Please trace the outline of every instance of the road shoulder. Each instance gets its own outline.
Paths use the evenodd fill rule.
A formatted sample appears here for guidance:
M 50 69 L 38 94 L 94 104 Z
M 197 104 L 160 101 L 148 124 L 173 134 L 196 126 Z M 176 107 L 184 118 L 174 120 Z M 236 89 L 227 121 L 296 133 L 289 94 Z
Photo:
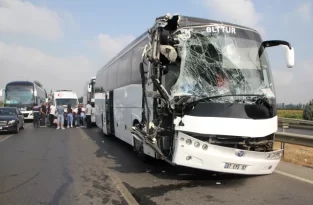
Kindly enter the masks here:
M 109 177 L 109 179 L 112 183 L 112 184 L 117 191 L 119 192 L 122 198 L 126 201 L 128 205 L 139 205 L 138 203 L 132 195 L 124 185 L 118 176 L 112 171 L 108 168 L 104 166 L 102 166 L 99 164 L 93 166 L 98 166 L 100 165 L 99 170 L 100 168 L 103 176 L 105 172 L 105 174 Z M 81 129 L 80 130 L 80 135 L 85 142 L 87 141 L 93 143 L 90 139 L 88 135 Z M 105 162 L 101 163 L 101 164 L 105 164 Z M 90 161 L 87 163 L 91 163 L 91 161 L 87 160 Z M 90 149 L 92 149 L 91 146 Z M 110 184 L 111 184 L 111 183 L 107 182 Z M 99 140 L 101 140 L 100 138 Z M 105 160 L 104 158 L 103 160 Z M 94 169 L 93 171 L 95 171 Z M 85 147 L 86 149 L 86 146 Z
M 313 184 L 313 169 L 311 168 L 293 164 L 282 161 L 281 161 L 277 167 L 275 172 L 298 180 L 303 181 L 308 183 Z

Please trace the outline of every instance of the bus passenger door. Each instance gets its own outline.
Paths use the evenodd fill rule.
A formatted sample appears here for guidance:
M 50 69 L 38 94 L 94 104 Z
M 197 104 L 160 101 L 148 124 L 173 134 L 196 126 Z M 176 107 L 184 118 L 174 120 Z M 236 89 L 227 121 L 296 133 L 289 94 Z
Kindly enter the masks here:
M 113 99 L 113 91 L 110 91 L 109 94 L 109 98 L 110 99 L 106 100 L 106 119 L 107 133 L 110 134 L 114 134 L 114 114 L 113 110 L 114 112 Z
M 107 124 L 108 120 L 108 99 L 109 101 L 108 96 L 105 92 L 104 102 L 103 100 L 102 109 L 101 115 L 102 117 L 102 129 L 104 134 L 108 134 Z

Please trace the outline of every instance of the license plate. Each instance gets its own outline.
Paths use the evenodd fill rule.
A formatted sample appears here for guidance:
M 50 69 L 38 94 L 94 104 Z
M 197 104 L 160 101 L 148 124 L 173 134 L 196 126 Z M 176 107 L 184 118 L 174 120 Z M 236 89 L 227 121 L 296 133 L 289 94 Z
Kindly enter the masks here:
M 248 165 L 235 164 L 229 163 L 225 163 L 224 168 L 227 169 L 243 170 L 246 170 L 247 166 Z

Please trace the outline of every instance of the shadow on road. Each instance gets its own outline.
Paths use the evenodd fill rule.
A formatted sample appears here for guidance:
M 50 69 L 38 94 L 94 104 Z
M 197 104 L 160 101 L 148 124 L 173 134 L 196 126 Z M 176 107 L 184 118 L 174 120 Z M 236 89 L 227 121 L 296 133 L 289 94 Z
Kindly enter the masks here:
M 146 163 L 142 162 L 133 151 L 132 147 L 117 138 L 113 136 L 107 136 L 103 135 L 101 130 L 97 128 L 91 129 L 84 129 L 84 131 L 99 147 L 95 154 L 98 158 L 105 157 L 114 163 L 110 163 L 108 168 L 120 173 L 127 174 L 140 174 L 138 175 L 128 175 L 134 180 L 128 179 L 123 181 L 125 186 L 138 202 L 140 204 L 147 204 L 152 205 L 157 204 L 152 198 L 164 197 L 169 191 L 180 191 L 187 188 L 199 187 L 202 188 L 206 187 L 220 189 L 231 188 L 235 190 L 244 185 L 248 179 L 255 177 L 256 176 L 251 176 L 228 174 L 216 173 L 202 170 L 194 169 L 178 166 L 173 166 L 164 162 L 164 161 L 152 159 Z M 214 196 L 210 196 L 209 193 L 205 193 L 205 197 L 204 201 L 214 201 Z M 171 201 L 173 200 L 165 197 L 165 201 Z M 216 201 L 218 203 L 223 203 L 227 201 Z
M 96 153 L 95 153 L 97 157 L 105 157 L 114 161 L 114 166 L 108 167 L 114 170 L 123 173 L 149 173 L 159 178 L 175 180 L 191 180 L 195 181 L 202 180 L 221 180 L 240 179 L 251 178 L 252 176 L 239 175 L 218 173 L 202 170 L 195 169 L 179 166 L 173 166 L 163 161 L 159 160 L 152 159 L 145 163 L 141 161 L 133 151 L 131 146 L 119 139 L 113 136 L 107 136 L 102 134 L 100 129 L 96 128 L 91 129 L 84 129 L 84 131 L 99 147 Z

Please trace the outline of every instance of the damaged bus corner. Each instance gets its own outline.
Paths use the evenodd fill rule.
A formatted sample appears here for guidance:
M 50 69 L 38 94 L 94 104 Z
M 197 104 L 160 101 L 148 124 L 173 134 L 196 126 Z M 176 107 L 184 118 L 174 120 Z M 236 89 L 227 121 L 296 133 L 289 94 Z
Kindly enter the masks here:
M 97 119 L 101 119 L 100 127 L 104 134 L 113 135 L 133 146 L 137 154 L 144 159 L 148 156 L 164 160 L 171 164 L 219 172 L 253 175 L 272 174 L 281 159 L 282 150 L 273 150 L 275 135 L 277 128 L 276 97 L 272 74 L 265 47 L 284 46 L 286 53 L 287 68 L 294 67 L 294 50 L 288 42 L 279 40 L 263 41 L 259 33 L 253 29 L 229 23 L 178 15 L 167 15 L 156 18 L 154 25 L 145 33 L 136 39 L 124 49 L 97 73 L 96 87 L 100 87 L 105 97 L 96 107 L 101 107 L 102 112 L 97 113 Z

